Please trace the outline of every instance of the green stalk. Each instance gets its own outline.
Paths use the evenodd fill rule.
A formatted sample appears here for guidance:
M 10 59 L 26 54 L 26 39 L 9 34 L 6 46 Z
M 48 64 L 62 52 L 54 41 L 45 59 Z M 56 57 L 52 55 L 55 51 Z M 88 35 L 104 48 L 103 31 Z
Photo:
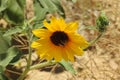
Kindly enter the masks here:
M 84 49 L 83 50 L 89 49 L 88 48 L 99 40 L 102 36 L 104 32 L 102 32 L 92 41 L 91 41 L 89 45 Z
M 26 65 L 25 69 L 21 75 L 17 80 L 24 80 L 24 78 L 29 71 L 33 69 L 41 68 L 47 66 L 55 64 L 56 62 L 53 61 L 48 61 L 40 64 L 36 64 L 37 65 L 31 66 L 31 56 L 32 56 L 32 48 L 31 48 L 32 38 L 33 38 L 32 29 L 31 25 L 29 25 L 31 21 L 29 21 L 27 24 L 25 23 L 25 25 L 27 27 L 29 26 L 28 32 L 26 32 L 27 33 L 27 39 L 28 39 L 28 52 L 29 52 L 29 57 L 28 56 L 27 65 Z M 31 66 L 31 67 L 30 66 Z
M 28 48 L 29 56 L 27 61 L 27 65 L 25 69 L 25 70 L 17 80 L 23 80 L 25 76 L 28 72 L 30 69 L 31 61 L 32 51 L 31 46 L 32 36 L 33 36 L 31 32 L 31 30 L 33 29 L 29 28 L 27 36 L 28 38 L 26 39 L 30 40 L 28 42 Z M 28 26 L 27 25 L 27 27 L 28 27 Z
M 52 61 L 48 61 L 46 62 L 34 65 L 30 67 L 30 70 L 41 68 L 47 66 L 53 65 L 57 63 L 58 62 Z

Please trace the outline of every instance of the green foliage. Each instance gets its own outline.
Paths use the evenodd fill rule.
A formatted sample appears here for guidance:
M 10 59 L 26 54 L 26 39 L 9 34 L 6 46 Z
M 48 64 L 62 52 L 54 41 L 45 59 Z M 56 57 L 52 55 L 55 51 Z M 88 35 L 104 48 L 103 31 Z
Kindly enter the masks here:
M 68 71 L 73 74 L 76 74 L 76 72 L 74 68 L 73 67 L 70 62 L 63 60 L 59 63 L 63 66 L 64 66 L 64 68 Z
M 13 34 L 19 33 L 23 31 L 23 29 L 21 27 L 17 26 L 9 29 L 7 29 L 9 30 L 5 32 L 4 35 L 5 36 L 11 36 Z
M 7 4 L 8 0 L 0 0 L 0 12 L 4 11 L 7 7 Z
M 43 26 L 42 22 L 45 18 L 46 14 L 51 13 L 55 13 L 56 12 L 63 16 L 64 16 L 64 12 L 63 9 L 60 4 L 60 0 L 34 0 L 34 10 L 36 18 L 36 21 L 34 21 L 39 23 L 34 25 L 36 27 L 40 27 L 42 24 Z
M 0 67 L 1 65 L 4 69 L 16 55 L 20 53 L 20 52 L 17 48 L 13 47 L 11 47 L 7 50 L 6 54 L 0 54 Z
M 6 40 L 4 36 L 3 38 L 1 31 L 0 34 L 0 46 L 1 44 L 0 49 L 0 54 L 2 54 L 6 53 L 7 49 L 8 51 L 9 46 L 8 42 Z
M 4 74 L 0 73 L 0 80 L 9 80 Z
M 74 3 L 78 1 L 76 0 L 72 0 L 73 3 L 74 1 Z
M 14 24 L 18 25 L 23 24 L 24 20 L 24 13 L 25 9 L 24 11 L 25 7 L 25 4 L 26 0 L 1 0 L 0 3 L 1 3 L 0 8 L 0 12 L 2 15 L 1 16 L 8 22 L 12 24 Z
M 10 47 L 5 54 L 0 54 L 0 80 L 8 80 L 6 76 L 4 75 L 4 71 L 7 65 L 21 52 L 16 48 L 14 47 Z

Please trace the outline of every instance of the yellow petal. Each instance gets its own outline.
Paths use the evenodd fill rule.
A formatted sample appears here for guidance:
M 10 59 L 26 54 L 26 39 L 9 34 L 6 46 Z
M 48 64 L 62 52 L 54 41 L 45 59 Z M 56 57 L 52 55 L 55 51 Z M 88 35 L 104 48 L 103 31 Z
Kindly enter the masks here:
M 41 52 L 39 49 L 38 51 L 35 52 L 40 56 L 40 59 L 44 59 L 51 60 L 52 58 L 53 57 L 47 54 L 50 52 L 46 51 Z
M 56 62 L 59 62 L 63 59 L 62 56 L 61 52 L 59 48 L 52 48 L 51 46 L 51 52 L 49 52 L 53 54 L 50 56 L 53 56 Z
M 46 55 L 41 55 L 41 58 L 44 58 L 48 60 L 54 59 L 52 58 L 54 57 L 49 54 L 49 51 L 45 52 L 47 53 L 43 53 Z
M 49 23 L 45 20 L 44 19 L 43 23 L 46 28 L 50 31 L 53 32 L 54 30 L 50 23 Z
M 58 18 L 52 17 L 51 20 L 50 24 L 49 22 L 50 27 L 52 27 L 51 31 L 52 30 L 53 30 L 56 31 L 54 30 L 59 31 L 63 31 L 67 26 L 63 18 L 62 17 Z M 46 24 L 46 26 L 47 26 L 47 25 Z
M 49 44 L 47 38 L 44 39 L 42 38 L 37 40 L 33 42 L 32 42 L 31 46 L 32 48 L 41 49 L 41 46 L 43 46 L 47 47 Z
M 80 47 L 73 43 L 71 43 L 69 47 L 70 51 L 75 55 L 81 56 L 83 53 L 83 51 Z
M 73 62 L 74 62 L 74 55 L 71 51 L 67 50 L 66 52 L 68 56 L 68 59 Z
M 39 42 L 35 41 L 33 42 L 32 42 L 31 46 L 32 48 L 36 48 L 42 45 L 41 44 Z
M 85 40 L 84 36 L 83 38 L 80 34 L 75 33 L 73 34 L 74 33 L 69 33 L 69 37 L 71 41 L 71 43 L 73 43 L 80 46 L 82 48 L 84 48 L 88 46 L 90 44 Z
M 65 28 L 66 31 L 75 32 L 77 30 L 78 26 L 78 22 L 76 21 L 77 22 L 72 22 L 68 23 L 66 29 Z
M 60 28 L 61 31 L 65 31 L 64 30 L 67 26 L 63 18 L 61 16 L 58 21 L 57 19 L 57 23 Z
M 51 33 L 49 30 L 45 29 L 37 29 L 32 31 L 35 36 L 40 37 L 46 37 L 46 34 L 48 37 Z

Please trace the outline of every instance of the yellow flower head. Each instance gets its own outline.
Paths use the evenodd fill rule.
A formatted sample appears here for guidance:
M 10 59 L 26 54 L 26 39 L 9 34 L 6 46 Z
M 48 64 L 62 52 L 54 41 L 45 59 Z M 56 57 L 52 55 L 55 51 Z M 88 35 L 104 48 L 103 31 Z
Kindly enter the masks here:
M 44 58 L 48 60 L 53 59 L 53 58 L 57 61 L 61 61 L 62 59 L 67 60 L 74 61 L 74 55 L 82 55 L 83 53 L 82 47 L 83 48 L 87 47 L 88 43 L 83 37 L 76 32 L 76 31 L 78 27 L 78 22 L 74 22 L 66 23 L 63 18 L 58 18 L 52 17 L 50 23 L 48 23 L 45 19 L 43 23 L 44 25 L 47 29 L 42 29 L 44 28 L 33 30 L 33 34 L 41 39 L 37 39 L 39 40 L 33 42 L 31 46 L 31 47 L 36 49 L 36 53 L 41 57 L 39 58 Z

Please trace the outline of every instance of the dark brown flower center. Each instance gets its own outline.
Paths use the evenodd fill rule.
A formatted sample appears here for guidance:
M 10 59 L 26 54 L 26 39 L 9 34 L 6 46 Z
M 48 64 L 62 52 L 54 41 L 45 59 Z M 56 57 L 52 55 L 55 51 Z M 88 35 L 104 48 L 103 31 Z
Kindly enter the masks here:
M 57 46 L 63 46 L 67 43 L 69 39 L 67 34 L 65 32 L 61 31 L 57 31 L 55 32 L 51 35 L 50 39 L 53 44 Z

